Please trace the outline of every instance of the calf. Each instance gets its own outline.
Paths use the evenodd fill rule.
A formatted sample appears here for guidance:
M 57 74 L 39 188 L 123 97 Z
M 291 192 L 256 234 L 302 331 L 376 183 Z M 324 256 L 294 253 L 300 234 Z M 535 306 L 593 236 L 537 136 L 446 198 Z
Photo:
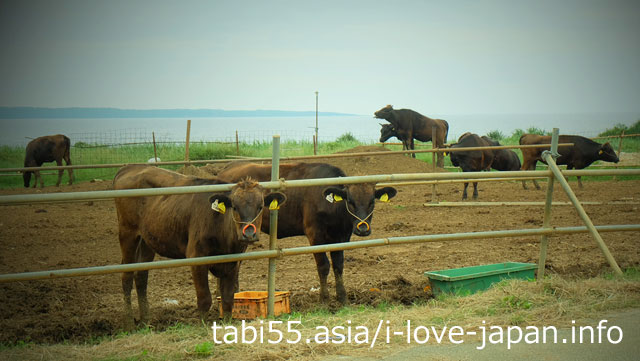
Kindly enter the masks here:
M 71 165 L 70 154 L 70 139 L 64 135 L 59 134 L 57 135 L 43 136 L 32 140 L 27 145 L 24 163 L 24 167 L 40 167 L 43 163 L 56 161 L 57 166 L 62 166 L 62 160 L 64 159 L 67 165 Z M 23 174 L 24 187 L 29 188 L 31 176 L 32 171 L 25 171 Z M 45 186 L 39 171 L 34 171 L 35 175 L 35 180 L 33 186 L 35 189 L 39 179 L 41 188 Z M 68 168 L 69 182 L 70 186 L 73 181 L 73 170 Z M 60 186 L 63 170 L 59 170 L 56 186 Z
M 350 241 L 351 235 L 368 236 L 371 232 L 371 222 L 376 198 L 385 201 L 395 196 L 396 189 L 388 187 L 376 190 L 374 184 L 348 184 L 350 185 L 290 188 L 286 190 L 287 202 L 279 211 L 277 238 L 306 235 L 311 245 L 323 245 Z M 331 265 L 325 252 L 314 253 L 320 284 L 320 301 L 328 301 L 327 277 L 332 266 L 335 278 L 337 299 L 342 303 L 346 303 L 346 292 L 343 281 L 344 251 L 334 251 L 330 253 Z M 329 164 L 317 163 L 294 163 L 280 165 L 280 176 L 288 180 L 342 177 L 346 176 L 342 170 Z M 263 181 L 270 180 L 271 165 L 262 165 L 247 163 L 233 163 L 217 175 L 222 179 L 232 182 L 247 176 Z M 269 233 L 269 215 L 266 211 L 263 215 L 262 230 Z
M 229 193 L 202 193 L 126 198 L 115 198 L 119 229 L 119 237 L 123 264 L 152 261 L 157 253 L 162 256 L 172 258 L 188 258 L 240 253 L 244 252 L 249 244 L 257 241 L 262 220 L 263 207 L 275 200 L 282 204 L 286 198 L 282 193 L 271 193 L 265 197 L 263 188 L 254 180 L 247 178 L 238 182 Z M 209 265 L 192 266 L 191 270 L 197 297 L 197 306 L 202 318 L 206 320 L 206 315 L 212 304 L 207 275 L 210 271 L 217 279 L 224 317 L 231 318 L 235 286 L 238 278 L 239 261 Z M 220 179 L 203 179 L 185 175 L 147 165 L 131 165 L 121 168 L 114 179 L 114 190 L 224 184 Z M 135 279 L 141 322 L 145 323 L 149 321 L 147 294 L 148 271 L 123 272 L 122 281 L 124 295 L 126 324 L 131 329 L 134 323 L 131 301 L 131 290 Z
M 587 167 L 597 160 L 618 163 L 619 159 L 615 152 L 609 143 L 601 144 L 587 138 L 575 135 L 559 135 L 559 143 L 573 143 L 573 146 L 566 146 L 558 147 L 558 152 L 560 155 L 556 160 L 557 165 L 567 165 L 567 169 L 583 169 Z M 522 148 L 523 158 L 522 170 L 534 170 L 538 161 L 545 163 L 542 159 L 542 153 L 550 147 L 545 148 Z M 523 134 L 520 138 L 519 145 L 547 144 L 551 144 L 551 136 L 546 136 L 531 134 Z M 583 188 L 580 176 L 577 176 L 579 188 Z M 541 189 L 535 179 L 533 182 L 536 188 Z M 523 188 L 526 189 L 525 181 L 522 181 Z

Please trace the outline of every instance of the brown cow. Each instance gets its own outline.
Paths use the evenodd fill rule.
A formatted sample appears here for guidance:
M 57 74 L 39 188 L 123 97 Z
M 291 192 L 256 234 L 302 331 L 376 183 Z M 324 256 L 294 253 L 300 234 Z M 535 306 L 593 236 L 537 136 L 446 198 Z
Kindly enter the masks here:
M 286 190 L 287 202 L 279 211 L 277 237 L 281 238 L 306 235 L 311 245 L 323 245 L 350 241 L 352 233 L 361 236 L 368 236 L 371 232 L 371 221 L 376 199 L 387 200 L 396 195 L 396 189 L 388 187 L 376 190 L 374 184 L 350 184 L 342 186 L 323 186 L 292 188 Z M 325 252 L 314 254 L 320 282 L 320 299 L 324 302 L 328 301 L 327 279 L 331 266 L 334 273 L 337 299 L 342 303 L 346 303 L 346 292 L 343 281 L 344 251 L 331 251 L 331 265 Z M 288 180 L 345 177 L 345 173 L 339 168 L 323 163 L 292 163 L 280 165 L 280 176 Z M 225 170 L 218 174 L 219 178 L 232 182 L 247 176 L 263 181 L 270 180 L 271 165 L 262 165 L 238 162 L 230 164 Z M 269 233 L 269 215 L 266 211 L 263 215 L 262 230 Z
M 609 143 L 601 144 L 585 137 L 574 135 L 559 135 L 559 143 L 573 143 L 573 146 L 566 146 L 558 147 L 559 156 L 555 162 L 559 165 L 567 165 L 567 169 L 584 169 L 595 161 L 600 160 L 617 163 L 619 159 L 615 152 Z M 522 170 L 534 170 L 538 161 L 544 162 L 541 156 L 543 152 L 550 148 L 521 148 L 523 155 Z M 520 145 L 547 144 L 551 144 L 551 136 L 545 136 L 533 134 L 523 134 L 519 141 Z M 583 188 L 580 176 L 577 176 L 579 187 Z M 535 179 L 533 182 L 536 188 L 541 189 Z M 522 181 L 523 188 L 526 189 L 525 181 Z
M 240 253 L 244 252 L 249 244 L 257 241 L 262 219 L 263 206 L 276 199 L 281 205 L 286 198 L 282 193 L 274 193 L 264 196 L 264 189 L 249 177 L 238 182 L 229 193 L 202 193 L 126 198 L 115 198 L 119 227 L 119 237 L 123 264 L 152 261 L 156 253 L 168 258 L 187 258 Z M 224 184 L 220 179 L 203 179 L 185 175 L 147 165 L 131 165 L 121 168 L 114 179 L 114 190 Z M 204 320 L 212 302 L 207 276 L 209 271 L 218 279 L 218 290 L 222 300 L 222 307 L 225 318 L 230 318 L 233 306 L 234 290 L 238 276 L 239 262 L 216 264 L 190 267 L 197 296 L 197 305 L 201 316 Z M 131 290 L 135 279 L 141 322 L 148 323 L 147 280 L 149 271 L 124 272 L 122 278 L 125 306 L 126 327 L 132 328 L 134 324 L 131 302 Z
M 56 161 L 57 166 L 62 166 L 62 160 L 64 159 L 67 165 L 71 165 L 70 154 L 70 139 L 64 135 L 58 134 L 57 135 L 43 136 L 32 140 L 27 144 L 24 163 L 24 167 L 40 167 L 43 163 Z M 29 187 L 32 171 L 25 171 L 23 174 L 24 185 L 25 189 Z M 35 180 L 33 186 L 35 189 L 39 179 L 41 188 L 45 186 L 39 171 L 34 171 L 35 175 Z M 69 182 L 70 186 L 73 181 L 73 170 L 68 168 Z M 60 186 L 63 170 L 59 170 L 56 186 Z
M 396 136 L 403 144 L 403 150 L 415 150 L 414 138 L 422 142 L 433 141 L 438 148 L 442 148 L 447 141 L 449 126 L 445 120 L 439 119 L 433 119 L 409 109 L 400 109 L 396 110 L 390 105 L 387 106 L 375 112 L 374 116 L 379 119 L 386 119 L 392 126 L 391 128 L 383 126 L 381 130 L 381 142 L 384 142 L 392 136 Z M 438 152 L 437 167 L 444 167 L 444 159 L 442 154 Z M 433 136 L 433 126 L 436 126 L 436 137 Z M 416 154 L 411 154 L 414 159 Z

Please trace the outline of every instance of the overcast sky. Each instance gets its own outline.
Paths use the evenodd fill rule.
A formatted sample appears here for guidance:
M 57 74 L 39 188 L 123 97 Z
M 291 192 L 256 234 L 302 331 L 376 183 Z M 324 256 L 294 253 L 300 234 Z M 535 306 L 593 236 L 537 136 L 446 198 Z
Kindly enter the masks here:
M 310 1 L 0 1 L 0 106 L 159 108 L 191 108 L 315 110 L 315 90 L 319 91 L 320 110 L 361 114 L 370 114 L 387 104 L 417 110 L 424 114 L 640 112 L 640 1 L 546 1 Z

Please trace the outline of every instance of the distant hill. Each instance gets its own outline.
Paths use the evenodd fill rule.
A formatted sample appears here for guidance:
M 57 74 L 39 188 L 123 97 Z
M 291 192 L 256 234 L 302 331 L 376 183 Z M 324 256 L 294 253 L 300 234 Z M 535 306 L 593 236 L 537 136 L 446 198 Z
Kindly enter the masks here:
M 233 110 L 211 109 L 151 109 L 147 110 L 129 109 L 107 108 L 52 108 L 30 107 L 0 107 L 0 119 L 45 119 L 49 118 L 53 119 L 68 118 L 187 118 L 210 117 L 282 117 L 315 116 L 315 111 L 295 111 L 273 110 Z M 355 114 L 328 112 L 319 112 L 319 115 L 326 116 L 350 116 Z

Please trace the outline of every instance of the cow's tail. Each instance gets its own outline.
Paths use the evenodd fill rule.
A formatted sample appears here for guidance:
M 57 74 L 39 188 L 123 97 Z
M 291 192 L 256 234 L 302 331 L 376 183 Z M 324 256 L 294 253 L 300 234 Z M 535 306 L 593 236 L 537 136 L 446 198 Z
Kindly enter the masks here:
M 449 129 L 449 125 L 447 121 L 445 120 L 443 120 L 445 127 L 445 132 L 443 140 L 444 144 L 448 143 L 447 142 L 448 133 Z
M 63 136 L 64 140 L 64 146 L 65 152 L 64 156 L 68 159 L 70 158 L 70 138 L 66 137 L 68 136 Z

